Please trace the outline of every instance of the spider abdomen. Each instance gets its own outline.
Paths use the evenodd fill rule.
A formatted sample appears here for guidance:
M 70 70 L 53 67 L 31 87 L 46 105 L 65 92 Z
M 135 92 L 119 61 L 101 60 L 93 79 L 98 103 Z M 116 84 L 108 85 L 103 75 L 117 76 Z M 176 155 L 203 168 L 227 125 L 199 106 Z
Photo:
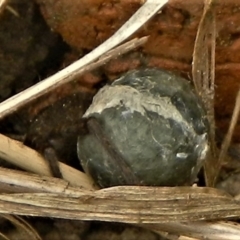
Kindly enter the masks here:
M 93 102 L 83 117 L 88 119 L 89 133 L 78 138 L 78 155 L 85 171 L 90 174 L 97 183 L 102 187 L 121 185 L 138 185 L 169 186 L 184 185 L 193 183 L 202 164 L 208 148 L 208 124 L 205 112 L 201 103 L 191 86 L 186 80 L 171 73 L 157 69 L 142 69 L 129 72 L 109 85 L 101 89 L 94 98 Z

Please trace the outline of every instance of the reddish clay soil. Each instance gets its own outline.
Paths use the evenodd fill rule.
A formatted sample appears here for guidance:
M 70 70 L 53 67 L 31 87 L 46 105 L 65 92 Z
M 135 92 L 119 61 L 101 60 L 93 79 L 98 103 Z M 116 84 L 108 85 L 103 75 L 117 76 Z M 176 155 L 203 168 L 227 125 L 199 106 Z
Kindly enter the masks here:
M 190 1 L 176 0 L 171 0 L 168 5 L 134 36 L 139 36 L 150 35 L 150 38 L 144 47 L 119 59 L 111 61 L 104 69 L 105 74 L 111 79 L 128 70 L 142 66 L 154 66 L 176 71 L 191 78 L 191 66 L 194 43 L 199 22 L 203 8 L 203 0 L 194 0 Z M 61 34 L 64 40 L 73 48 L 80 52 L 86 51 L 90 51 L 103 42 L 119 29 L 141 5 L 145 2 L 141 0 L 120 0 L 116 1 L 104 0 L 84 0 L 80 1 L 70 0 L 38 0 L 43 14 L 47 22 L 53 30 Z M 236 0 L 221 0 L 216 7 L 217 36 L 216 57 L 216 96 L 215 103 L 216 109 L 217 125 L 222 133 L 226 132 L 235 101 L 235 97 L 240 84 L 240 29 L 239 25 L 240 21 L 240 2 Z M 235 137 L 235 141 L 240 141 L 240 124 L 238 124 Z

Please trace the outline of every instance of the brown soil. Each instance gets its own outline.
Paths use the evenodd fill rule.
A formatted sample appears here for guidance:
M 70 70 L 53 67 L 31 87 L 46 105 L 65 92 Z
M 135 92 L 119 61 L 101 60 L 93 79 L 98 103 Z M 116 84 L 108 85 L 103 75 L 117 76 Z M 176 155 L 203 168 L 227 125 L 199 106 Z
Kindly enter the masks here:
M 118 74 L 131 69 L 142 66 L 154 66 L 176 71 L 186 76 L 191 76 L 191 66 L 194 43 L 197 29 L 203 8 L 203 0 L 188 1 L 178 0 L 172 0 L 168 5 L 136 34 L 136 36 L 150 35 L 150 39 L 143 48 L 134 53 L 111 62 L 105 68 L 105 72 L 110 79 L 115 78 Z M 102 0 L 80 1 L 58 0 L 60 1 L 48 0 L 38 0 L 43 14 L 47 22 L 51 27 L 55 31 L 61 34 L 64 40 L 73 48 L 80 52 L 93 49 L 115 33 L 117 29 L 125 23 L 130 17 L 141 5 L 144 2 L 140 0 L 132 0 L 108 1 Z M 225 1 L 223 0 L 218 2 L 216 9 L 217 35 L 216 58 L 216 95 L 215 104 L 217 123 L 221 133 L 225 133 L 228 126 L 235 100 L 236 93 L 240 85 L 239 75 L 240 71 L 240 31 L 239 27 L 240 17 L 240 4 L 238 0 Z M 239 122 L 235 135 L 235 141 L 240 141 L 240 124 Z

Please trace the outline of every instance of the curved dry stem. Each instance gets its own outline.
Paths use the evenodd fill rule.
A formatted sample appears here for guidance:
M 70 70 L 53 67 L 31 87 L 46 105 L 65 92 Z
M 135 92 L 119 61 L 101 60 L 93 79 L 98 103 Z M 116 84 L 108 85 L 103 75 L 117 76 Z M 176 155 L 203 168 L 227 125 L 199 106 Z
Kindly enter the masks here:
M 0 0 L 0 14 L 3 12 L 7 5 L 8 0 Z
M 47 176 L 51 176 L 51 172 L 48 164 L 44 158 L 38 153 L 34 150 L 24 145 L 20 142 L 11 139 L 5 136 L 0 134 L 0 158 L 1 158 L 27 171 L 36 173 L 40 175 Z M 60 168 L 62 174 L 64 179 L 72 185 L 77 186 L 88 189 L 92 189 L 94 185 L 93 181 L 85 174 L 67 165 L 60 162 L 59 164 Z
M 2 218 L 3 217 L 8 220 L 20 231 L 20 235 L 22 235 L 23 234 L 26 238 L 34 240 L 42 240 L 42 239 L 34 228 L 26 221 L 21 217 L 17 216 L 8 215 L 4 214 L 2 214 Z
M 123 42 L 128 38 L 148 21 L 152 17 L 169 1 L 167 0 L 147 0 L 143 5 L 122 27 L 111 37 L 102 44 L 89 53 L 79 60 L 52 76 L 42 81 L 18 94 L 8 99 L 0 104 L 0 118 L 2 118 L 8 114 L 14 111 L 21 106 L 22 106 L 31 100 L 33 100 L 47 92 L 52 90 L 63 84 L 75 79 L 76 77 L 81 75 L 84 71 L 84 68 L 95 61 L 103 55 L 108 53 L 112 49 Z

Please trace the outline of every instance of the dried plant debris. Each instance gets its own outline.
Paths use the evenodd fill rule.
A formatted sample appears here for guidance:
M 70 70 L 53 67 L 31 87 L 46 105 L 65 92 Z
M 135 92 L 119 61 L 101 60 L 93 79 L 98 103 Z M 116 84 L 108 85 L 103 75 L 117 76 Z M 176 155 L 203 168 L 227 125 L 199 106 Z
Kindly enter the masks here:
M 214 186 L 216 182 L 219 175 L 219 172 L 227 156 L 227 152 L 238 120 L 240 99 L 240 95 L 239 92 L 237 93 L 235 106 L 229 129 L 221 145 L 219 156 L 217 154 L 215 135 L 214 101 L 215 99 L 215 60 L 216 38 L 216 33 L 215 12 L 216 2 L 213 0 L 209 0 L 205 2 L 205 6 L 203 11 L 203 15 L 200 22 L 195 43 L 193 55 L 193 79 L 195 87 L 198 93 L 201 97 L 206 106 L 207 114 L 210 124 L 210 152 L 205 164 L 205 178 L 207 186 Z
M 47 224 L 37 218 L 30 218 L 33 227 L 39 232 L 43 239 L 100 239 L 111 235 L 113 239 L 136 238 L 160 239 L 160 235 L 170 239 L 198 239 L 239 239 L 240 226 L 231 222 L 206 222 L 202 220 L 213 220 L 239 218 L 240 214 L 239 197 L 234 198 L 219 190 L 205 187 L 148 188 L 144 187 L 120 187 L 97 190 L 90 178 L 83 173 L 60 162 L 65 161 L 77 169 L 76 148 L 77 136 L 85 132 L 86 128 L 82 115 L 89 106 L 96 84 L 83 85 L 78 89 L 66 87 L 68 94 L 59 94 L 55 88 L 68 81 L 82 82 L 78 77 L 95 68 L 105 64 L 97 73 L 96 82 L 110 81 L 130 69 L 145 67 L 161 67 L 174 70 L 186 77 L 191 75 L 191 64 L 193 56 L 193 79 L 199 83 L 198 73 L 200 73 L 201 89 L 196 88 L 207 106 L 209 119 L 212 124 L 212 139 L 214 139 L 213 105 L 214 67 L 216 70 L 218 89 L 225 88 L 236 92 L 238 88 L 236 83 L 239 59 L 238 54 L 231 54 L 238 52 L 239 35 L 237 31 L 240 8 L 231 0 L 226 4 L 222 1 L 212 8 L 211 1 L 198 1 L 191 3 L 178 0 L 172 0 L 160 13 L 159 10 L 167 1 L 110 1 L 91 1 L 85 2 L 60 0 L 56 1 L 37 0 L 45 19 L 54 30 L 60 33 L 63 37 L 80 55 L 87 50 L 91 52 L 72 65 L 26 91 L 0 104 L 0 119 L 28 103 L 19 113 L 26 113 L 27 123 L 26 128 L 23 132 L 25 136 L 25 143 L 39 151 L 41 155 L 23 144 L 0 135 L 1 152 L 0 156 L 22 168 L 48 177 L 40 176 L 7 169 L 0 169 L 0 213 L 48 217 Z M 54 41 L 54 36 L 52 40 L 48 40 L 43 47 L 30 42 L 31 48 L 23 41 L 24 48 L 29 62 L 22 63 L 18 58 L 8 65 L 19 64 L 26 72 L 31 65 L 30 82 L 20 81 L 25 74 L 15 67 L 9 82 L 2 84 L 3 99 L 32 83 L 36 75 L 36 63 L 40 63 L 46 56 Z M 8 0 L 0 9 L 0 20 L 4 19 L 5 13 L 12 23 L 25 14 L 34 23 L 35 7 L 18 8 L 16 0 Z M 136 228 L 116 224 L 116 233 L 113 225 L 108 226 L 104 223 L 88 223 L 74 220 L 95 220 L 131 223 L 158 233 L 158 235 Z M 15 222 L 29 233 L 39 240 L 38 234 L 28 225 L 18 218 Z M 236 124 L 237 114 L 233 114 L 233 120 L 222 155 L 225 156 L 233 131 L 232 125 Z M 148 38 L 136 39 L 114 48 L 143 26 L 134 36 L 138 37 L 149 34 Z M 50 169 L 43 156 L 53 162 L 52 171 L 57 166 L 56 176 L 64 179 L 52 178 Z M 52 89 L 53 101 L 45 95 L 34 103 L 30 101 Z M 212 186 L 217 172 L 210 163 L 214 174 L 207 179 L 207 184 Z M 23 27 L 29 36 L 38 36 L 37 27 L 31 33 Z M 117 31 L 135 12 L 137 13 L 121 29 Z M 44 42 L 46 35 L 42 34 L 37 40 Z M 222 112 L 227 116 L 231 109 L 227 107 Z M 157 12 L 154 21 L 145 22 Z M 65 218 L 73 220 L 52 220 L 48 218 Z M 131 49 L 135 50 L 126 55 L 117 57 Z M 231 87 L 225 84 L 226 75 L 228 77 Z M 198 28 L 198 35 L 193 55 L 194 44 Z M 223 182 L 218 187 L 227 189 Z M 22 5 L 35 3 L 23 1 Z M 239 193 L 235 191 L 229 192 L 235 195 Z M 216 23 L 214 17 L 213 9 L 216 14 Z M 78 29 L 83 29 L 78 36 Z M 219 95 L 220 91 L 215 95 L 220 99 Z M 31 55 L 35 50 L 36 56 Z M 106 64 L 111 58 L 115 59 Z M 232 93 L 230 98 L 236 97 Z M 187 221 L 201 221 L 192 223 Z M 146 45 L 136 49 L 142 44 Z M 216 56 L 216 68 L 214 59 Z M 232 23 L 230 28 L 228 22 Z M 17 31 L 21 32 L 17 26 Z M 16 84 L 15 79 L 19 80 Z
M 16 138 L 16 134 L 19 134 L 23 136 L 22 141 L 36 149 L 49 159 L 57 159 L 79 168 L 79 164 L 76 157 L 76 140 L 79 134 L 84 132 L 84 120 L 81 120 L 81 117 L 90 103 L 93 95 L 96 90 L 93 85 L 99 82 L 99 79 L 93 72 L 84 74 L 81 78 L 73 82 L 59 88 L 55 91 L 38 99 L 16 113 L 7 117 L 0 123 L 1 132 Z M 112 57 L 130 50 L 145 42 L 148 38 L 143 38 L 139 39 L 135 39 L 124 44 L 109 52 L 95 63 L 84 69 L 88 70 L 102 64 Z M 55 176 L 61 176 L 59 170 Z M 84 85 L 90 81 L 88 88 Z M 49 147 L 52 148 L 50 155 L 49 154 Z M 62 146 L 67 143 L 67 148 Z M 17 165 L 22 167 L 22 163 Z M 55 165 L 51 165 L 52 169 Z M 55 153 L 52 152 L 54 148 Z
M 28 218 L 32 221 L 32 226 L 36 229 L 43 240 L 66 240 L 70 239 L 75 240 L 98 240 L 104 239 L 108 236 L 108 239 L 117 240 L 130 239 L 135 240 L 139 239 L 160 240 L 166 240 L 161 238 L 157 234 L 145 229 L 124 224 L 120 224 L 112 223 L 107 224 L 99 222 L 89 222 L 79 221 L 60 219 L 47 219 L 44 221 L 40 221 L 40 218 Z M 19 239 L 20 235 L 17 235 L 16 232 L 13 232 L 10 239 L 12 240 Z M 23 236 L 22 240 L 30 239 Z
M 69 219 L 82 220 L 95 220 L 111 222 L 120 222 L 136 224 L 152 224 L 208 220 L 231 219 L 239 217 L 240 212 L 239 201 L 234 199 L 229 195 L 219 190 L 211 188 L 189 187 L 166 187 L 162 188 L 131 186 L 122 186 L 94 191 L 89 191 L 78 188 L 73 188 L 74 194 L 35 193 L 7 194 L 0 194 L 0 210 L 2 213 L 37 216 Z
M 40 240 L 42 239 L 34 228 L 25 220 L 21 217 L 8 215 L 1 215 L 1 224 L 0 231 L 2 236 L 5 236 L 5 238 L 0 238 L 3 239 L 16 240 L 18 239 L 23 240 L 27 239 Z
M 214 212 L 220 214 L 226 217 L 229 216 L 233 217 L 238 211 L 239 207 L 232 210 L 232 198 L 226 194 L 215 189 L 190 187 L 164 188 L 160 189 L 156 188 L 132 187 L 120 187 L 102 190 L 94 193 L 78 188 L 68 186 L 67 182 L 63 183 L 63 180 L 36 176 L 32 176 L 36 183 L 31 182 L 30 174 L 18 171 L 14 171 L 14 175 L 7 176 L 7 171 L 3 169 L 1 173 L 1 188 L 2 190 L 2 183 L 9 183 L 8 192 L 15 192 L 15 185 L 28 187 L 29 192 L 47 192 L 52 194 L 45 194 L 46 199 L 52 198 L 54 193 L 57 194 L 54 201 L 49 202 L 51 209 L 48 208 L 48 213 L 52 216 L 57 213 L 62 214 L 60 209 L 73 209 L 73 203 L 78 200 L 77 209 L 81 206 L 91 204 L 90 209 L 94 206 L 95 212 L 92 217 L 96 221 L 96 211 L 109 206 L 109 199 L 119 201 L 118 208 L 113 208 L 119 212 L 122 205 L 122 201 L 126 201 L 127 205 L 123 208 L 127 211 L 121 211 L 122 221 L 124 217 L 128 216 L 128 205 L 130 212 L 129 216 L 134 222 L 133 208 L 129 205 L 147 201 L 147 206 L 145 202 L 138 211 L 144 213 L 140 217 L 147 216 L 148 212 L 144 212 L 144 208 L 151 209 L 150 204 L 157 208 L 154 214 L 162 213 L 165 216 L 155 224 L 140 224 L 143 227 L 157 232 L 168 231 L 182 234 L 188 236 L 193 236 L 200 239 L 204 238 L 216 240 L 223 239 L 225 240 L 232 239 L 240 234 L 240 229 L 238 224 L 229 222 L 228 223 L 216 222 L 212 223 L 206 222 L 184 223 L 186 224 L 171 222 L 168 211 L 159 209 L 159 203 L 165 207 L 169 206 L 177 218 L 182 218 L 186 213 L 189 219 L 192 217 L 203 218 L 207 215 L 213 217 Z M 13 204 L 11 208 L 7 208 L 11 213 L 15 209 L 14 204 L 17 200 L 18 212 L 24 213 L 29 208 L 33 207 L 35 213 L 40 215 L 45 214 L 39 207 L 39 202 L 45 196 L 42 194 L 38 195 L 34 194 L 32 196 L 25 194 L 13 195 L 6 204 Z M 21 195 L 23 202 L 27 201 L 29 203 L 23 208 L 19 208 L 19 201 Z M 68 210 L 64 212 L 66 218 L 71 218 L 70 215 L 74 215 L 76 210 L 72 212 Z M 113 213 L 108 221 L 116 221 L 119 214 L 115 215 Z M 204 206 L 210 206 L 210 210 L 203 210 Z M 0 199 L 6 198 L 7 194 L 2 194 Z M 199 207 L 199 210 L 193 209 L 189 206 Z M 101 205 L 101 200 L 94 199 L 100 197 L 102 200 L 103 205 Z M 155 221 L 151 214 L 150 221 Z M 202 210 L 206 213 L 198 215 Z M 103 214 L 107 214 L 109 218 L 109 213 L 103 212 Z M 26 192 L 26 190 L 20 190 L 20 192 Z M 32 201 L 32 206 L 28 204 Z M 139 225 L 139 215 L 137 221 Z M 169 222 L 164 224 L 159 222 Z M 80 217 L 77 213 L 76 218 Z M 87 187 L 89 190 L 93 187 Z M 61 201 L 60 205 L 57 199 Z M 45 206 L 48 204 L 45 200 Z M 58 197 L 61 196 L 62 201 Z M 83 198 L 83 202 L 79 201 Z M 96 205 L 93 201 L 97 201 Z M 107 200 L 108 204 L 104 204 Z M 180 209 L 184 209 L 183 213 Z
M 81 75 L 85 71 L 90 69 L 86 69 L 86 65 L 92 63 L 101 57 L 106 59 L 109 51 L 120 44 L 128 38 L 133 34 L 163 7 L 167 2 L 167 0 L 162 0 L 158 2 L 152 0 L 148 0 L 114 35 L 105 42 L 88 54 L 83 57 L 83 58 L 67 67 L 67 68 L 60 71 L 56 74 L 50 77 L 30 88 L 10 98 L 0 105 L 0 117 L 2 118 L 8 114 L 12 112 L 17 110 L 17 108 L 24 105 L 31 100 L 35 99 L 40 96 L 49 91 L 55 89 L 61 85 L 70 81 L 73 81 L 76 77 Z
M 0 3 L 0 15 L 2 13 L 7 5 L 8 0 L 1 0 Z
M 162 2 L 156 3 L 149 1 L 141 8 L 137 12 L 126 24 L 126 26 L 123 26 L 114 36 L 101 46 L 97 49 L 88 55 L 84 57 L 85 61 L 80 61 L 74 65 L 68 67 L 71 71 L 67 70 L 67 69 L 55 75 L 55 78 L 50 78 L 47 82 L 46 80 L 36 85 L 35 88 L 31 88 L 29 91 L 21 93 L 17 96 L 15 96 L 11 99 L 7 100 L 6 103 L 10 101 L 10 105 L 12 104 L 15 110 L 17 105 L 25 103 L 26 100 L 29 100 L 38 96 L 49 90 L 50 87 L 55 88 L 60 84 L 62 84 L 67 80 L 73 80 L 71 75 L 75 76 L 77 74 L 79 75 L 78 69 L 80 70 L 84 65 L 93 61 L 103 53 L 107 52 L 120 43 L 133 33 L 153 15 L 167 2 L 162 0 Z M 46 156 L 51 159 L 57 159 L 54 153 L 48 149 L 45 153 Z M 133 24 L 138 17 L 142 20 L 136 25 Z M 56 171 L 56 176 L 61 176 L 60 171 Z M 5 103 L 6 110 L 9 111 L 9 107 Z M 52 169 L 58 169 L 58 166 L 54 167 L 52 164 Z M 43 86 L 41 88 L 39 84 Z M 18 99 L 16 102 L 16 97 Z M 4 103 L 2 105 L 4 108 Z
M 52 176 L 51 171 L 49 165 L 43 157 L 38 153 L 32 149 L 24 145 L 20 142 L 10 139 L 3 135 L 0 135 L 0 139 L 1 149 L 0 154 L 1 158 L 15 165 L 22 169 L 24 169 L 30 172 L 38 173 L 39 175 L 48 176 Z M 60 171 L 63 177 L 67 181 L 64 185 L 64 189 L 69 183 L 73 186 L 78 186 L 84 189 L 85 188 L 90 189 L 94 189 L 94 185 L 92 181 L 82 172 L 68 166 L 63 163 L 59 162 Z M 13 172 L 8 173 L 4 169 L 0 177 L 9 176 L 6 178 L 11 179 L 8 185 L 14 184 L 12 186 L 19 185 L 21 177 L 18 175 L 13 178 L 10 176 L 13 176 Z M 34 178 L 30 176 L 30 178 L 22 179 L 23 181 L 30 182 L 34 183 Z M 46 183 L 46 179 L 42 181 Z
M 215 76 L 215 47 L 216 37 L 215 14 L 215 10 L 214 1 L 205 1 L 205 4 L 202 17 L 199 25 L 194 47 L 192 69 L 192 73 L 194 85 L 199 96 L 201 97 L 206 109 L 209 122 L 210 131 L 209 138 L 210 149 L 206 160 L 204 169 L 205 173 L 205 179 L 207 186 L 214 186 L 219 169 L 220 168 L 215 166 L 218 165 L 217 161 L 217 157 L 215 139 L 215 129 L 214 106 L 214 98 L 215 90 L 214 86 Z
M 155 15 L 153 21 L 149 21 L 135 36 L 150 35 L 149 40 L 138 52 L 131 60 L 121 59 L 116 62 L 111 64 L 111 76 L 117 75 L 125 65 L 126 70 L 135 68 L 138 63 L 144 62 L 146 66 L 153 67 L 153 66 L 170 70 L 177 71 L 187 76 L 191 76 L 191 66 L 195 39 L 200 20 L 202 16 L 204 4 L 203 0 L 190 1 L 172 0 L 162 9 L 160 14 Z M 98 1 L 76 2 L 69 2 L 68 0 L 52 1 L 38 0 L 41 9 L 46 21 L 51 27 L 55 31 L 61 34 L 66 42 L 75 49 L 85 49 L 92 50 L 112 35 L 144 2 L 140 0 L 133 0 L 127 1 L 123 0 L 115 2 L 102 0 Z M 240 20 L 240 3 L 235 0 L 221 1 L 217 1 L 214 7 L 216 18 L 216 82 L 215 106 L 217 119 L 216 125 L 224 135 L 227 131 L 239 84 L 239 64 L 240 60 L 239 35 L 238 24 Z M 240 124 L 237 124 L 234 136 L 235 141 L 238 141 L 240 134 Z M 110 75 L 107 70 L 106 75 Z

